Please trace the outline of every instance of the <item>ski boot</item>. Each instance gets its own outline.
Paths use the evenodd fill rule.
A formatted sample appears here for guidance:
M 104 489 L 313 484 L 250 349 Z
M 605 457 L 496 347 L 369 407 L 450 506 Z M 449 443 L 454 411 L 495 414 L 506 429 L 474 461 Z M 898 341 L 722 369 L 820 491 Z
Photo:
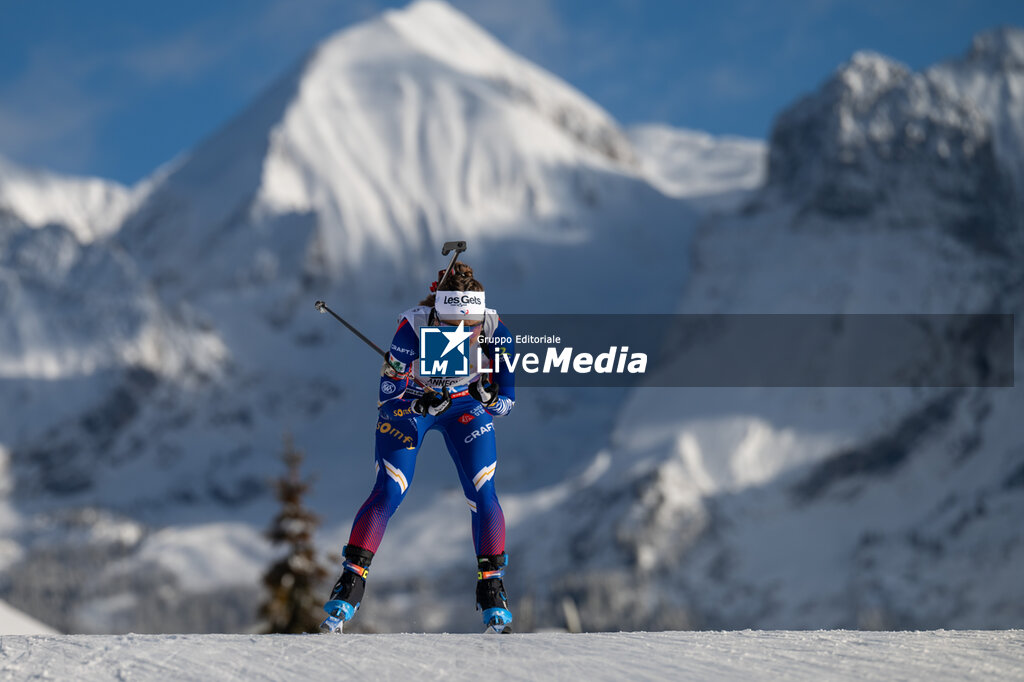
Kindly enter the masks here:
M 343 624 L 352 618 L 359 607 L 365 590 L 365 581 L 369 566 L 375 553 L 371 551 L 347 544 L 343 550 L 344 560 L 342 573 L 332 591 L 330 598 L 323 607 L 329 617 L 320 625 L 321 632 L 342 632 Z
M 485 633 L 496 633 L 507 634 L 511 633 L 512 615 L 508 608 L 508 603 L 502 579 L 505 573 L 505 568 L 507 564 L 507 552 L 500 555 L 488 556 L 478 556 L 478 580 L 476 590 L 477 609 L 482 610 Z

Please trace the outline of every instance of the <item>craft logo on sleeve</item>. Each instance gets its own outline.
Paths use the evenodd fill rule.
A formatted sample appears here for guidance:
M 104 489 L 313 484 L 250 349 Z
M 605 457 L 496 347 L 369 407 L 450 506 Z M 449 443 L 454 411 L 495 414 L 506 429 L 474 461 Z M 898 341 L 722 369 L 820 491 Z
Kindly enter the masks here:
M 469 341 L 473 332 L 465 327 L 461 321 L 458 327 L 445 326 L 441 327 L 421 327 L 419 331 L 420 350 L 419 375 L 426 377 L 456 377 L 469 375 Z

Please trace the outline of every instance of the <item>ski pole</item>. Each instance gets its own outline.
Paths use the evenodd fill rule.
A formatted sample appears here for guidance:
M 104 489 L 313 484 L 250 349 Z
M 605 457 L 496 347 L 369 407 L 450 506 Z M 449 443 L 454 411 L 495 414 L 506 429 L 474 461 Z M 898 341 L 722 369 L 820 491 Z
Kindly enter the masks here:
M 328 313 L 345 326 L 387 361 L 387 353 L 384 351 L 345 320 L 328 307 L 324 301 L 320 300 L 315 302 L 315 309 L 322 314 Z
M 319 300 L 315 302 L 315 309 L 322 314 L 328 313 L 345 326 L 363 341 L 384 358 L 386 362 L 389 361 L 388 354 L 350 324 L 328 307 L 324 301 Z M 434 390 L 410 371 L 408 376 L 422 387 L 432 391 Z

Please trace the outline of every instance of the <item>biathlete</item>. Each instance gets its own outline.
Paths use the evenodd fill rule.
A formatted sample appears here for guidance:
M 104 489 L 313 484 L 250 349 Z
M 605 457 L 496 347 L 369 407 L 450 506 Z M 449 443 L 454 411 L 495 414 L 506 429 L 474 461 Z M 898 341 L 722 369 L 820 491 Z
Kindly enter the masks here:
M 508 415 L 515 401 L 514 373 L 504 363 L 496 362 L 497 354 L 514 352 L 512 337 L 493 309 L 486 309 L 484 287 L 474 278 L 472 267 L 457 261 L 449 273 L 440 272 L 429 297 L 400 316 L 397 330 L 383 366 L 379 387 L 379 414 L 375 437 L 376 480 L 373 489 L 355 517 L 348 543 L 343 549 L 344 561 L 342 572 L 324 608 L 334 621 L 344 622 L 353 618 L 363 598 L 368 569 L 382 539 L 388 522 L 404 498 L 412 481 L 417 454 L 426 433 L 434 429 L 441 432 L 457 470 L 472 517 L 472 532 L 478 563 L 476 602 L 488 631 L 511 632 L 512 617 L 502 580 L 508 559 L 505 549 L 505 522 L 494 484 L 497 461 L 492 417 Z M 460 326 L 458 333 L 473 332 L 468 338 L 468 376 L 453 377 L 422 376 L 419 368 L 421 326 Z M 502 341 L 498 348 L 485 342 L 492 339 Z

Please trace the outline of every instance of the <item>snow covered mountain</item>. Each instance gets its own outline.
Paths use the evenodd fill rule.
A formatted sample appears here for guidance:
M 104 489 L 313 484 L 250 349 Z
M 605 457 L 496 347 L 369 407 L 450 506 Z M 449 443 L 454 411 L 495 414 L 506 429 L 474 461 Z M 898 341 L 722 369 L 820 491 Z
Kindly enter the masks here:
M 1024 618 L 1024 594 L 1016 577 L 1024 560 L 1024 531 L 1017 521 L 1024 512 L 1024 462 L 1018 421 L 1024 406 L 1019 360 L 1014 389 L 713 388 L 636 390 L 620 412 L 609 447 L 596 457 L 589 482 L 566 496 L 562 514 L 574 509 L 579 522 L 568 534 L 573 557 L 588 556 L 586 564 L 549 566 L 543 584 L 554 586 L 535 598 L 547 608 L 571 598 L 588 627 L 913 627 L 1012 627 Z M 768 182 L 741 212 L 708 220 L 694 240 L 692 271 L 679 309 L 686 312 L 747 313 L 951 313 L 997 311 L 1017 313 L 1015 350 L 1020 353 L 1024 287 L 1019 270 L 1022 225 L 1008 167 L 999 160 L 1024 154 L 1011 138 L 992 136 L 995 120 L 972 102 L 877 54 L 857 54 L 814 93 L 780 114 L 770 142 Z M 807 347 L 808 357 L 823 357 L 826 347 Z M 987 77 L 998 83 L 1007 76 L 999 69 Z
M 1020 198 L 1024 189 L 1024 158 L 1017 152 L 1024 147 L 1024 29 L 1016 27 L 1003 27 L 977 35 L 969 51 L 964 57 L 935 66 L 925 72 L 928 78 L 969 101 L 988 122 L 1000 161 L 1010 174 Z
M 114 236 L 94 243 L 77 242 L 61 225 L 31 232 L 12 225 L 10 332 L 3 356 L 16 380 L 0 387 L 10 410 L 3 416 L 12 506 L 23 522 L 12 525 L 5 595 L 38 614 L 72 603 L 54 622 L 67 630 L 237 629 L 251 622 L 252 586 L 270 551 L 258 534 L 273 512 L 268 481 L 279 472 L 275 456 L 284 433 L 292 431 L 321 482 L 312 502 L 329 521 L 324 540 L 336 551 L 372 478 L 373 388 L 379 360 L 331 319 L 313 314 L 312 301 L 323 298 L 382 344 L 393 334 L 394 316 L 423 297 L 443 262 L 437 250 L 445 239 L 469 238 L 467 258 L 493 293 L 488 301 L 503 311 L 671 310 L 686 275 L 684 254 L 697 214 L 694 208 L 657 190 L 643 177 L 629 141 L 607 114 L 566 84 L 518 57 L 443 2 L 419 2 L 331 37 L 235 120 L 147 182 L 147 192 Z M 611 390 L 582 404 L 578 392 L 551 389 L 525 402 L 506 428 L 503 485 L 510 491 L 555 482 L 575 466 L 574 453 L 594 451 L 605 438 L 623 390 Z M 410 536 L 437 570 L 462 558 L 473 572 L 464 506 L 450 506 L 453 479 L 440 443 L 427 443 L 417 475 L 417 489 L 386 542 L 399 543 Z M 637 291 L 651 292 L 639 301 L 610 274 L 642 258 L 647 264 L 629 276 Z M 416 531 L 425 518 L 429 527 L 458 530 L 443 558 L 436 556 L 436 535 Z M 63 574 L 42 569 L 71 546 L 83 557 Z M 60 254 L 62 267 L 50 273 L 45 259 Z M 438 487 L 445 507 L 434 515 Z M 34 366 L 32 356 L 54 345 Z
M 132 190 L 114 182 L 97 178 L 83 178 L 61 175 L 41 170 L 23 168 L 0 156 L 0 214 L 8 213 L 33 228 L 55 223 L 63 225 L 72 231 L 80 242 L 87 243 L 108 235 L 117 229 L 143 189 Z
M 658 124 L 632 126 L 627 133 L 641 160 L 641 166 L 652 183 L 667 194 L 685 199 L 705 210 L 722 210 L 735 208 L 764 183 L 767 163 L 767 148 L 763 141 L 733 137 L 715 137 L 702 132 L 677 129 Z
M 436 269 L 438 244 L 454 236 L 469 238 L 477 247 L 470 258 L 511 288 L 535 286 L 533 274 L 556 265 L 558 245 L 591 250 L 593 276 L 578 272 L 564 282 L 565 294 L 614 293 L 600 274 L 620 257 L 645 257 L 645 246 L 680 233 L 659 226 L 688 220 L 687 209 L 663 197 L 638 178 L 631 144 L 608 115 L 566 84 L 515 55 L 445 3 L 424 1 L 347 30 L 324 42 L 306 60 L 235 121 L 194 150 L 154 191 L 122 229 L 118 240 L 153 272 L 159 286 L 171 296 L 171 282 L 188 281 L 187 294 L 192 299 L 213 288 L 250 285 L 280 279 L 341 283 L 359 299 L 386 292 L 390 301 L 415 299 Z M 610 224 L 620 225 L 629 218 L 614 212 L 636 202 L 657 216 L 655 229 L 637 221 L 629 241 L 609 250 Z M 184 277 L 180 270 L 199 266 L 204 277 Z M 500 243 L 501 260 L 491 263 L 487 255 Z
M 215 340 L 201 341 L 203 334 L 186 332 L 184 320 L 159 304 L 131 257 L 103 242 L 82 243 L 70 229 L 56 222 L 34 229 L 9 219 L 0 219 L 0 334 L 0 377 L 50 380 L 93 375 L 112 368 L 131 366 L 162 374 L 175 373 L 187 366 L 210 367 L 220 353 Z
M 1019 221 L 1006 167 L 997 161 L 990 121 L 968 100 L 935 84 L 926 75 L 912 73 L 904 66 L 875 54 L 859 53 L 817 92 L 781 114 L 773 134 L 769 159 L 769 185 L 787 201 L 801 203 L 820 214 L 837 218 L 868 217 L 881 212 L 889 222 L 911 226 L 940 224 L 965 241 L 1000 252 L 1009 246 L 1004 239 L 1017 237 Z M 918 206 L 924 198 L 931 202 L 930 211 Z M 920 207 L 914 211 L 905 210 L 907 206 Z
M 42 180 L 15 194 L 34 198 L 0 214 L 0 481 L 1 597 L 68 632 L 250 629 L 259 573 L 273 553 L 259 534 L 276 510 L 269 491 L 283 434 L 291 432 L 317 478 L 310 504 L 326 519 L 321 542 L 337 552 L 371 482 L 376 356 L 311 304 L 321 298 L 381 344 L 390 339 L 396 314 L 421 299 L 443 263 L 437 248 L 447 239 L 469 239 L 466 256 L 488 288 L 488 302 L 505 312 L 960 312 L 1019 309 L 1020 193 L 1011 164 L 1023 150 L 1014 134 L 992 132 L 1014 117 L 1017 32 L 979 38 L 988 55 L 917 74 L 879 55 L 858 54 L 817 91 L 781 114 L 769 146 L 652 126 L 624 132 L 606 113 L 570 86 L 513 54 L 444 2 L 423 0 L 330 37 L 238 117 L 146 182 L 117 229 L 55 209 L 40 198 Z M 587 629 L 710 627 L 1003 626 L 1024 622 L 1014 568 L 1020 565 L 1021 461 L 1015 418 L 1022 406 L 1017 390 L 643 389 L 523 389 L 515 412 L 500 425 L 501 487 L 514 563 L 509 582 L 522 628 L 557 626 L 575 611 Z M 477 616 L 467 607 L 475 575 L 465 504 L 441 443 L 426 440 L 411 494 L 389 527 L 359 621 L 367 629 L 473 630 Z

